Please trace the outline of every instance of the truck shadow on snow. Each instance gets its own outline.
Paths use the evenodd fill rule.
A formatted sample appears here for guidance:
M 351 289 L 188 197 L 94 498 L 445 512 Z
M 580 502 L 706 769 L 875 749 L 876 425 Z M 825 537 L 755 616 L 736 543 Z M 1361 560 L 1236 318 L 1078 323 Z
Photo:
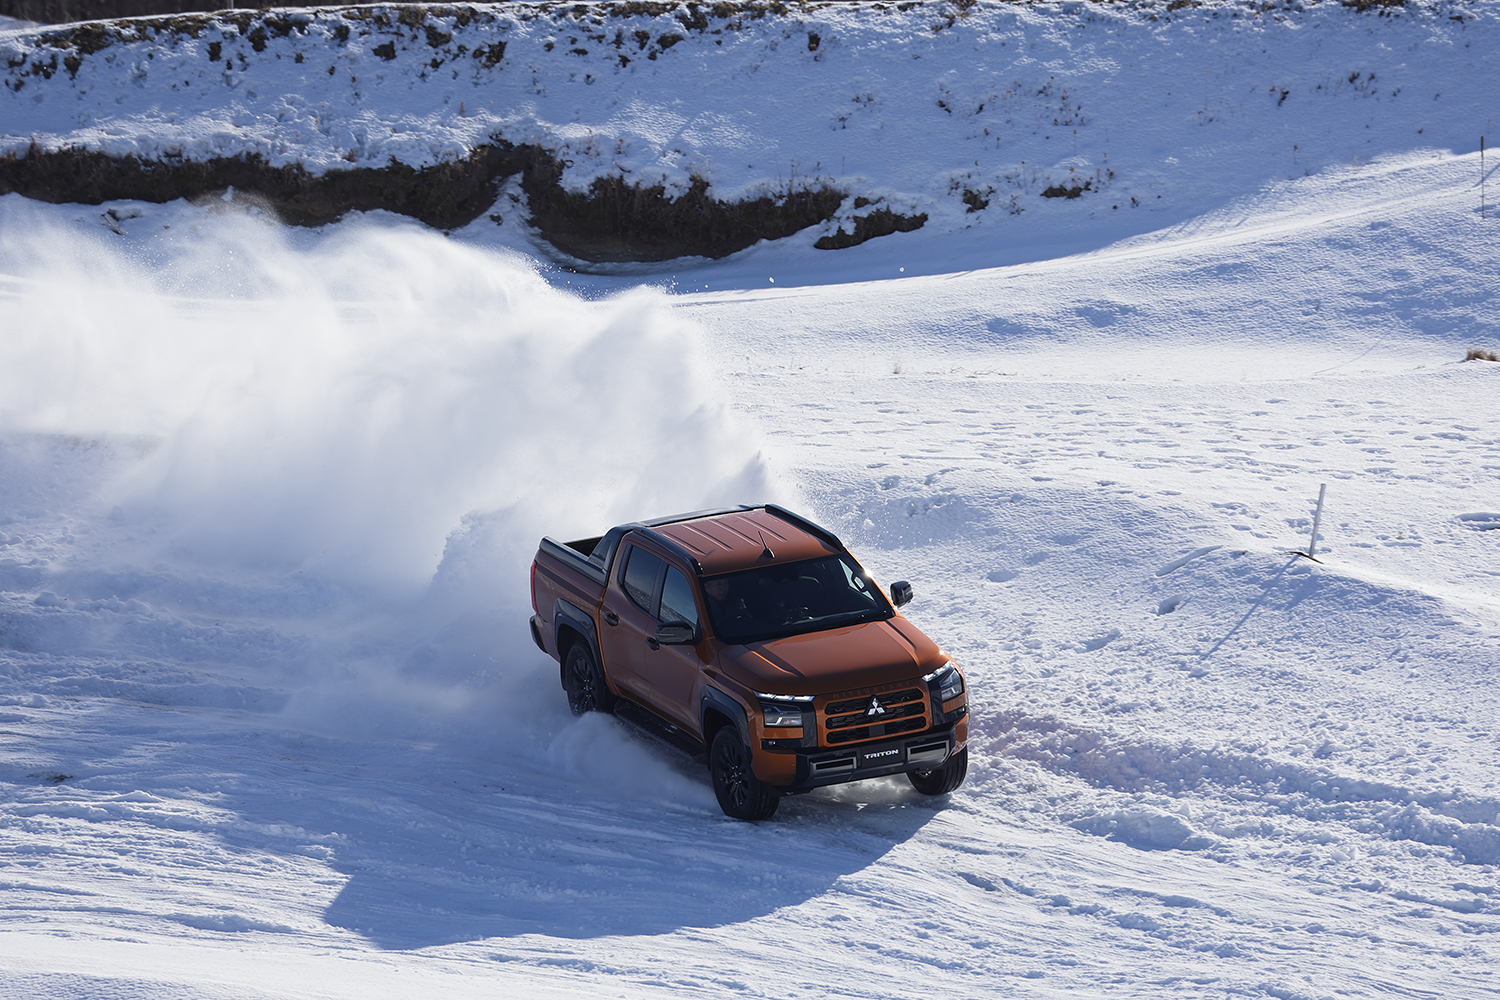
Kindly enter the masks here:
M 333 866 L 350 877 L 323 915 L 328 924 L 356 932 L 381 948 L 403 950 L 481 939 L 537 935 L 577 939 L 621 935 L 650 935 L 743 922 L 822 895 L 839 879 L 859 873 L 913 835 L 945 806 L 887 779 L 785 801 L 775 821 L 751 825 L 719 816 L 705 777 L 701 804 L 579 802 L 576 789 L 504 786 L 481 796 L 456 790 L 444 808 L 447 829 L 397 819 L 376 830 L 367 826 L 357 841 L 338 850 Z
M 862 871 L 936 815 L 933 802 L 884 802 L 863 807 L 824 801 L 788 813 L 777 823 L 754 826 L 713 818 L 580 811 L 533 799 L 513 803 L 514 827 L 487 846 L 448 840 L 428 844 L 414 856 L 394 844 L 336 866 L 351 877 L 323 917 L 327 924 L 357 933 L 384 949 L 409 949 L 529 934 L 568 939 L 649 934 L 740 923 L 823 895 L 837 880 Z

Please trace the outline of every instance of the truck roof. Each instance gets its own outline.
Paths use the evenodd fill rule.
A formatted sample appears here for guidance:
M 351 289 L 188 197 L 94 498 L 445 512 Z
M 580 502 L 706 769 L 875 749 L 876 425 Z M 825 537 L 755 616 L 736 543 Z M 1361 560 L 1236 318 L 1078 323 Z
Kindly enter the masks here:
M 780 516 L 771 509 L 756 508 L 747 510 L 732 511 L 656 526 L 654 530 L 676 542 L 697 558 L 705 576 L 751 567 L 815 558 L 842 551 L 836 537 L 822 529 L 793 515 Z M 767 547 L 773 552 L 772 558 L 764 559 L 763 552 Z

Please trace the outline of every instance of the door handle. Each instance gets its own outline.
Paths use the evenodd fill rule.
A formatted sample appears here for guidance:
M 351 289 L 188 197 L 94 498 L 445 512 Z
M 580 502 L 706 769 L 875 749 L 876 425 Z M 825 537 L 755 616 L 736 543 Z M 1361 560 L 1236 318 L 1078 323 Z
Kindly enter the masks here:
M 653 650 L 657 650 L 661 647 L 659 641 L 653 637 L 647 637 L 646 640 L 647 645 Z
M 612 612 L 606 610 L 602 616 L 606 624 L 613 626 L 618 625 L 620 620 L 618 615 Z

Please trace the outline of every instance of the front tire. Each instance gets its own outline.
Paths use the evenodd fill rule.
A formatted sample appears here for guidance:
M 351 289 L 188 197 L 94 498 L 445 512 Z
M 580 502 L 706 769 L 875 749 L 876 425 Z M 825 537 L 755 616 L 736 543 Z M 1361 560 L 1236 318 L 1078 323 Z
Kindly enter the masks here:
M 930 796 L 946 794 L 958 788 L 965 778 L 967 770 L 967 746 L 951 756 L 941 767 L 930 770 L 908 772 L 907 776 L 913 786 L 919 793 Z
M 755 775 L 751 766 L 751 753 L 743 745 L 734 726 L 726 725 L 715 734 L 709 754 L 709 763 L 715 794 L 724 813 L 733 818 L 749 821 L 767 820 L 777 811 L 780 796 L 776 790 L 762 783 Z
M 570 710 L 577 717 L 589 712 L 613 713 L 614 708 L 614 697 L 608 686 L 603 673 L 586 644 L 582 642 L 576 642 L 569 648 L 564 661 L 563 672 L 563 684 Z

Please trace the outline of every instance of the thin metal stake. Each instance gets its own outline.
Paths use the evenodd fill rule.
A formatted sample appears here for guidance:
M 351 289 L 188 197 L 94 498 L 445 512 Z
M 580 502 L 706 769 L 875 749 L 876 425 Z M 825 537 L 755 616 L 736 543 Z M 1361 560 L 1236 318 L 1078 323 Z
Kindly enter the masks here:
M 1315 552 L 1320 522 L 1326 490 L 1326 484 L 1320 484 L 1320 490 L 1312 529 L 1312 533 L 1307 554 L 1308 558 L 1316 560 Z
M 1485 138 L 1481 135 L 1480 140 L 1481 174 L 1481 219 L 1484 220 L 1486 216 L 1486 209 L 1485 186 L 1486 179 L 1485 170 Z

